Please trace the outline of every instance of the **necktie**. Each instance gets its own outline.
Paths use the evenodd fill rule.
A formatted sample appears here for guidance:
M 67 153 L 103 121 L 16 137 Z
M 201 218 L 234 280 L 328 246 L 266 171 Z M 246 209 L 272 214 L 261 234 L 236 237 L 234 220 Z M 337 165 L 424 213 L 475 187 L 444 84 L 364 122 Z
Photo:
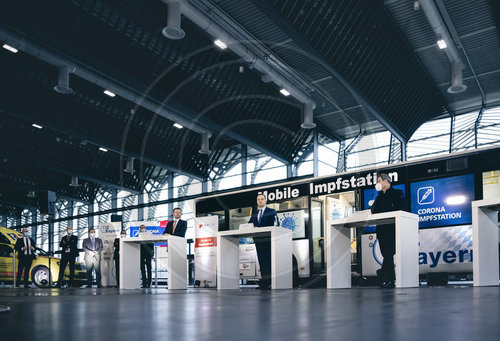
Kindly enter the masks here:
M 24 243 L 26 248 L 25 253 L 25 255 L 30 255 L 31 253 L 31 248 L 30 241 L 28 237 L 24 237 Z
M 172 232 L 173 235 L 175 232 L 177 221 L 178 220 L 174 220 Z
M 92 249 L 95 249 L 95 239 L 93 238 L 91 239 L 92 245 Z
M 260 223 L 261 222 L 262 214 L 262 209 L 259 209 L 258 218 L 258 222 Z

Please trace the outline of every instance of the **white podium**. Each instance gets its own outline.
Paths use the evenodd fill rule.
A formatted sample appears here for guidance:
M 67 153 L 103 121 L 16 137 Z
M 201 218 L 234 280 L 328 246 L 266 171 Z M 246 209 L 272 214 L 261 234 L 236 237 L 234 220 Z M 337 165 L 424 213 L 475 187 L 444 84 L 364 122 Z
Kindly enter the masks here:
M 271 289 L 292 289 L 292 230 L 278 227 L 261 227 L 241 230 L 222 231 L 217 233 L 217 289 L 239 289 L 239 237 L 271 237 Z
M 384 224 L 395 223 L 396 250 L 395 257 L 395 262 L 396 288 L 419 287 L 418 238 L 418 216 L 414 214 L 403 211 L 394 211 L 392 212 L 372 214 L 364 216 L 355 216 L 348 218 L 328 221 L 326 230 L 327 256 L 326 262 L 327 266 L 327 288 L 351 288 L 350 228 Z
M 168 243 L 168 261 L 167 265 L 168 277 L 168 289 L 187 289 L 187 243 L 185 238 L 168 235 L 155 235 L 151 237 L 132 237 L 120 238 L 120 289 L 135 289 L 140 288 L 141 277 L 140 264 L 140 244 L 151 243 Z
M 472 202 L 472 219 L 473 241 L 473 286 L 499 286 L 499 255 L 498 246 L 499 242 L 498 213 L 500 209 L 500 197 L 495 198 L 480 200 Z

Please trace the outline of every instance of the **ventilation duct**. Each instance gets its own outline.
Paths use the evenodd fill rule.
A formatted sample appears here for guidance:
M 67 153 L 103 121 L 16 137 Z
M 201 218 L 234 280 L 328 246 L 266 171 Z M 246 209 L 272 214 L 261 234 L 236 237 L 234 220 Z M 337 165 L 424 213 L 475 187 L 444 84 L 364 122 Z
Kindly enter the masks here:
M 199 151 L 200 154 L 204 154 L 206 155 L 211 153 L 210 149 L 209 148 L 209 136 L 207 133 L 203 133 L 202 135 L 201 133 L 201 147 Z
M 132 157 L 128 157 L 126 164 L 126 166 L 124 170 L 124 172 L 130 173 L 134 173 L 135 172 L 134 167 L 134 158 Z
M 313 121 L 313 111 L 312 104 L 309 102 L 304 104 L 303 113 L 304 113 L 303 118 L 303 122 L 301 125 L 302 128 L 307 129 L 312 129 L 316 127 L 316 125 Z
M 73 187 L 77 187 L 79 186 L 78 177 L 73 176 L 72 178 L 71 176 L 71 182 L 69 186 Z
M 448 93 L 453 94 L 459 93 L 465 91 L 467 88 L 467 86 L 463 84 L 462 75 L 462 64 L 458 62 L 452 62 L 451 65 L 451 85 L 447 90 Z
M 181 6 L 179 1 L 165 1 L 168 7 L 167 20 L 167 27 L 163 28 L 162 33 L 165 37 L 169 39 L 178 40 L 184 38 L 185 32 L 181 28 Z
M 201 11 L 196 8 L 186 0 L 180 0 L 182 14 L 212 37 L 220 40 L 226 43 L 227 47 L 246 62 L 263 75 L 261 79 L 266 83 L 272 81 L 280 88 L 284 88 L 288 90 L 293 97 L 303 104 L 310 103 L 311 111 L 315 108 L 316 104 L 312 100 L 309 95 L 297 87 L 284 77 L 263 59 L 237 40 L 232 38 L 230 33 Z M 167 0 L 163 0 L 168 6 L 171 1 Z
M 70 94 L 74 91 L 70 88 L 69 83 L 69 72 L 67 67 L 65 66 L 60 66 L 59 68 L 58 79 L 58 83 L 54 88 L 55 91 L 59 93 L 67 95 L 68 94 Z
M 437 39 L 443 39 L 447 46 L 444 50 L 451 64 L 451 86 L 447 89 L 447 93 L 456 94 L 464 91 L 468 88 L 462 83 L 462 71 L 463 63 L 460 57 L 454 41 L 453 41 L 433 0 L 419 0 L 420 6 L 435 34 Z

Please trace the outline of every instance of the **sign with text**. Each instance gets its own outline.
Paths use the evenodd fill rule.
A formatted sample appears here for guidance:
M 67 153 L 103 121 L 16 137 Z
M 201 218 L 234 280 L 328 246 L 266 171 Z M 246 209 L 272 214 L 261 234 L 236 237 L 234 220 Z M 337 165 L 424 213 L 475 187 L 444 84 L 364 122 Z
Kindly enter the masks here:
M 217 239 L 216 234 L 218 230 L 218 216 L 208 216 L 195 218 L 195 246 L 194 250 L 195 272 L 195 280 L 200 282 L 200 287 L 216 287 L 217 243 Z
M 411 184 L 411 212 L 419 215 L 419 228 L 444 226 L 464 224 L 471 224 L 472 220 L 472 214 L 471 203 L 474 199 L 474 178 L 473 174 L 465 175 L 417 182 Z

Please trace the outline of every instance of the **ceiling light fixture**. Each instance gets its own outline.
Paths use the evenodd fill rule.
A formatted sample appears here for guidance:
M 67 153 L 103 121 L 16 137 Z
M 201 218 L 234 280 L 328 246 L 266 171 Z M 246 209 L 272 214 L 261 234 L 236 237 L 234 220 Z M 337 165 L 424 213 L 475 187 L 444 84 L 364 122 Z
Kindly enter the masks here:
M 280 90 L 280 93 L 285 96 L 290 96 L 290 92 L 283 88 Z
M 214 44 L 219 47 L 219 48 L 223 50 L 227 48 L 227 45 L 222 41 L 218 39 L 214 41 Z
M 181 124 L 175 123 L 174 122 L 173 126 L 179 129 L 183 129 L 183 126 Z
M 40 129 L 44 128 L 42 126 L 34 123 L 31 125 L 35 128 Z
M 103 152 L 108 152 L 108 149 L 101 147 L 99 147 L 99 150 Z
M 116 94 L 108 90 L 104 90 L 104 94 L 105 94 L 111 97 L 115 97 L 116 95 Z
M 440 49 L 444 49 L 447 48 L 447 45 L 445 40 L 443 39 L 441 39 L 437 41 L 437 44 Z
M 17 49 L 7 44 L 5 44 L 4 43 L 3 48 L 13 53 L 17 53 L 18 51 Z

